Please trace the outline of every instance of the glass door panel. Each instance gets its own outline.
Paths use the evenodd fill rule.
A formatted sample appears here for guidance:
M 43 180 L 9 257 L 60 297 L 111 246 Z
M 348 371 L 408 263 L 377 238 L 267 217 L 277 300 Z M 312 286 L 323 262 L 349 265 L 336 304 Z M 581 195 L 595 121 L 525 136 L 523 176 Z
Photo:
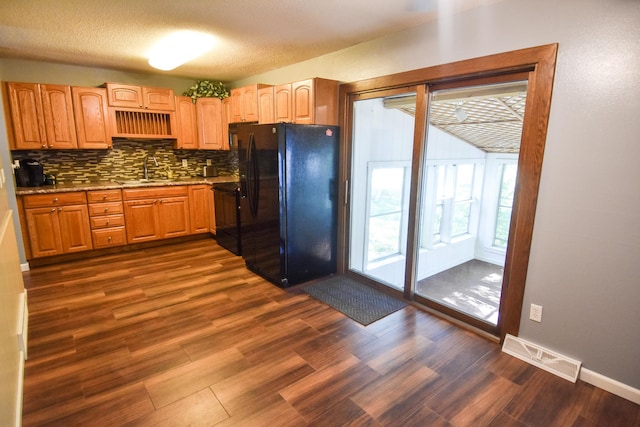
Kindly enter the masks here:
M 491 326 L 497 326 L 501 295 L 502 281 L 516 177 L 527 85 L 525 81 L 430 91 L 426 152 L 422 174 L 422 194 L 418 218 L 418 247 L 414 291 L 415 299 L 446 313 L 465 316 Z
M 400 290 L 404 289 L 411 166 L 415 117 L 416 93 L 400 93 L 396 92 L 392 95 L 356 100 L 353 104 L 353 126 L 351 162 L 349 236 L 349 270 L 369 277 L 380 283 Z

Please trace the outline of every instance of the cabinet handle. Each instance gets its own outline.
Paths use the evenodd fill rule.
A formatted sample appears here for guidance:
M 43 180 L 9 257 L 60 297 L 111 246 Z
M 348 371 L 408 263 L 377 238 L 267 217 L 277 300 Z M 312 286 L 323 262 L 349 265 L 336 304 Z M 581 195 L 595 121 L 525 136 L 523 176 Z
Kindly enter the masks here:
M 54 148 L 53 144 L 49 144 L 48 148 L 49 147 L 50 148 Z
M 112 240 L 112 236 L 109 236 L 108 239 L 109 242 L 113 241 Z
M 104 211 L 105 213 L 108 212 L 108 208 L 104 208 Z
M 63 209 L 60 207 L 58 208 L 58 212 L 62 212 Z
M 51 212 L 55 212 L 56 210 L 56 208 L 52 208 L 51 211 Z
M 42 144 L 42 147 L 40 148 L 46 149 L 47 148 L 47 144 Z
M 106 223 L 104 224 L 109 225 L 110 221 L 111 220 L 106 220 Z
M 59 199 L 57 198 L 59 197 L 55 197 L 53 200 L 54 203 L 57 203 Z
M 103 200 L 106 200 L 108 198 L 106 197 L 108 196 L 104 195 L 102 196 Z

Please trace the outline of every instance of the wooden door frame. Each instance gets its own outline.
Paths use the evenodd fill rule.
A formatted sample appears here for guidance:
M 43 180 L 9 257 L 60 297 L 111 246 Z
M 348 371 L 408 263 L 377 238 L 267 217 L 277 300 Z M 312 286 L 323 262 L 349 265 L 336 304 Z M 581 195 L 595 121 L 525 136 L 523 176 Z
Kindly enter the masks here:
M 341 136 L 341 157 L 339 201 L 343 208 L 340 212 L 338 224 L 339 241 L 338 272 L 345 273 L 348 266 L 348 185 L 350 177 L 350 155 L 352 140 L 352 98 L 360 94 L 411 86 L 428 86 L 452 83 L 523 73 L 528 74 L 527 98 L 522 128 L 522 135 L 517 178 L 503 280 L 498 334 L 502 342 L 507 333 L 518 336 L 522 307 L 541 172 L 549 115 L 558 46 L 557 43 L 497 54 L 394 74 L 340 85 L 339 96 Z M 417 105 L 415 138 L 424 138 L 426 130 L 426 97 L 422 96 L 423 106 Z M 409 241 L 415 242 L 415 218 L 410 222 Z M 413 194 L 409 209 L 414 212 L 417 205 L 417 194 Z M 415 262 L 415 250 L 408 254 L 408 263 Z M 416 155 L 423 156 L 414 146 L 414 165 L 416 165 Z M 412 174 L 419 176 L 420 170 L 413 170 Z

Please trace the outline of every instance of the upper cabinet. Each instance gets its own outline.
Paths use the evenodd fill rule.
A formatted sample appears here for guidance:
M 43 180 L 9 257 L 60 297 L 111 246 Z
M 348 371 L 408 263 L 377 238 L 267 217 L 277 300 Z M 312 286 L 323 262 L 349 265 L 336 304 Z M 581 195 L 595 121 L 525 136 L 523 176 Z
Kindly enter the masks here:
M 213 97 L 210 98 L 205 97 L 197 99 L 196 106 L 196 113 L 198 128 L 199 149 L 204 149 L 221 150 L 227 148 L 223 145 L 227 138 L 223 138 L 222 129 L 222 102 L 219 98 Z
M 229 107 L 229 101 L 225 101 L 214 97 L 207 98 L 207 97 L 198 98 L 195 104 L 192 101 L 191 97 L 176 96 L 176 115 L 178 131 L 178 136 L 173 148 L 182 149 L 223 150 L 229 149 L 227 136 L 228 128 L 228 122 L 222 117 L 228 109 L 224 110 L 223 106 Z
M 170 89 L 113 83 L 106 83 L 106 87 L 108 92 L 108 98 L 109 106 L 141 109 L 171 111 L 175 110 L 175 101 L 174 91 Z
M 258 108 L 259 124 L 265 124 L 274 123 L 275 119 L 274 114 L 274 86 L 269 86 L 258 89 Z
M 107 90 L 103 88 L 85 87 L 72 87 L 71 89 L 76 130 L 77 136 L 78 148 L 83 149 L 107 149 L 112 148 L 112 141 L 109 132 L 107 106 Z
M 297 82 L 275 86 L 274 99 L 275 121 L 304 124 L 338 125 L 338 109 L 337 105 L 338 93 L 338 82 L 333 80 L 314 78 Z
M 110 133 L 112 137 L 156 139 L 172 139 L 178 137 L 178 127 L 175 114 L 175 95 L 172 89 L 157 88 L 114 83 L 106 83 L 109 115 Z
M 260 84 L 256 84 L 230 90 L 231 92 L 231 123 L 248 122 L 259 122 L 258 90 L 262 88 L 269 87 L 269 85 Z
M 175 103 L 176 107 L 177 135 L 176 143 L 174 144 L 174 148 L 181 149 L 198 149 L 198 132 L 196 114 L 196 108 L 191 97 L 185 96 L 176 96 Z
M 33 83 L 7 83 L 5 88 L 9 99 L 4 102 L 9 104 L 7 113 L 11 119 L 8 128 L 9 132 L 10 146 L 11 150 L 54 149 L 69 149 L 78 148 L 77 144 L 70 86 L 61 85 L 44 85 Z

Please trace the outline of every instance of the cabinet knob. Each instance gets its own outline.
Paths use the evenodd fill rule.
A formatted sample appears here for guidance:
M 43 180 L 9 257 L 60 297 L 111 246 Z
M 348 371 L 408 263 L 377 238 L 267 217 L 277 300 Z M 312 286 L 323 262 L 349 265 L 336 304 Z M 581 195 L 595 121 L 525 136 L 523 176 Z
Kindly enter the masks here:
M 42 147 L 40 148 L 46 149 L 47 148 L 47 144 L 42 144 Z
M 105 224 L 108 225 L 109 225 L 110 221 L 111 220 L 106 220 Z
M 58 209 L 58 212 L 62 212 L 62 208 L 60 206 Z
M 106 197 L 108 196 L 104 195 L 102 196 L 103 200 L 106 200 L 108 198 Z
M 55 212 L 56 210 L 57 209 L 53 208 L 52 207 L 51 212 Z
M 108 212 L 108 208 L 104 208 L 104 211 L 105 213 Z
M 112 240 L 112 236 L 109 236 L 108 239 L 109 242 L 113 241 Z
M 53 200 L 54 203 L 57 203 L 59 199 L 57 198 L 59 197 L 55 197 Z
M 49 144 L 48 148 L 49 147 L 50 148 L 54 148 L 53 144 Z

